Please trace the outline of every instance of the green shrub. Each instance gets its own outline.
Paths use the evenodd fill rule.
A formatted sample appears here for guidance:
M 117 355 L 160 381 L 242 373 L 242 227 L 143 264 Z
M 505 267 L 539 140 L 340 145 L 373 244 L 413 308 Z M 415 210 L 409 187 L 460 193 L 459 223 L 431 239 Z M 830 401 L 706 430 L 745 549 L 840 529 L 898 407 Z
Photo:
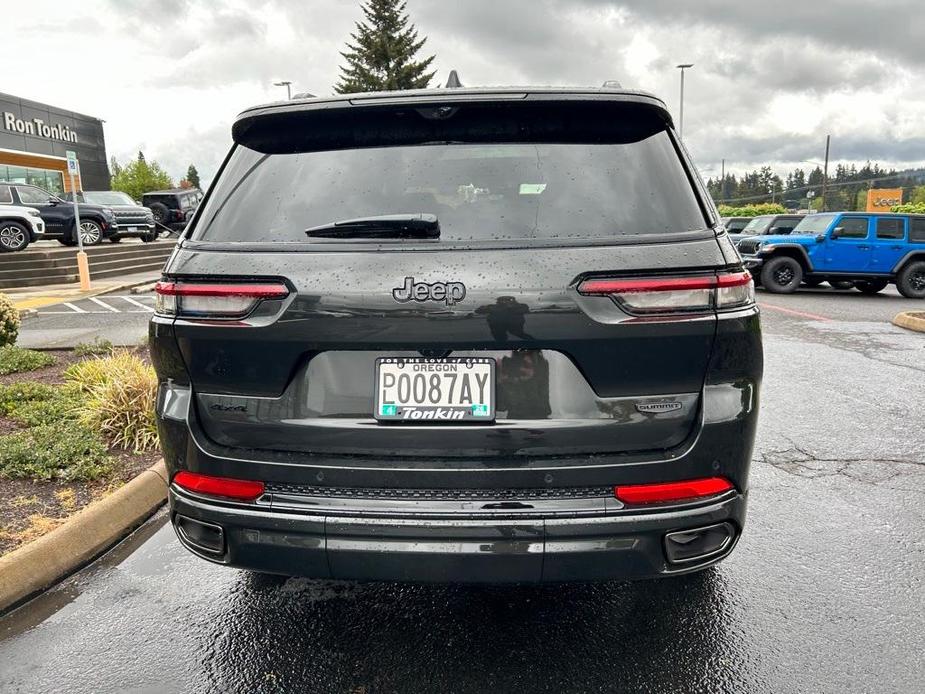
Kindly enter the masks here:
M 80 343 L 76 344 L 73 351 L 75 355 L 83 357 L 86 356 L 93 356 L 111 354 L 113 351 L 113 344 L 110 340 L 96 338 L 92 343 Z
M 114 468 L 114 461 L 108 454 L 106 446 L 95 432 L 72 421 L 64 421 L 35 427 L 0 437 L 0 476 L 19 479 L 78 481 L 97 479 L 111 473 Z
M 725 205 L 719 205 L 718 209 L 721 216 L 726 217 L 753 217 L 762 215 L 783 214 L 787 212 L 786 208 L 780 204 L 772 203 L 763 203 L 739 207 L 733 207 Z
M 913 202 L 891 207 L 891 211 L 903 213 L 925 214 L 925 203 L 917 203 Z
M 13 345 L 17 338 L 21 322 L 19 312 L 15 307 L 10 299 L 5 294 L 0 294 L 0 346 Z
M 69 385 L 83 395 L 81 422 L 100 431 L 111 444 L 139 452 L 155 448 L 157 444 L 155 405 L 157 386 L 157 377 L 152 367 L 128 351 L 116 351 L 111 356 L 80 362 L 68 368 L 65 375 Z
M 46 353 L 25 349 L 10 344 L 0 347 L 0 375 L 29 371 L 49 366 L 55 363 L 54 357 Z
M 46 401 L 55 397 L 58 390 L 56 387 L 34 382 L 20 382 L 7 385 L 0 385 L 0 415 L 8 415 L 24 403 Z
M 14 406 L 8 415 L 13 419 L 26 426 L 31 427 L 65 421 L 78 419 L 82 408 L 82 402 L 75 391 L 68 389 L 60 389 L 55 391 L 53 397 L 42 400 L 25 400 Z

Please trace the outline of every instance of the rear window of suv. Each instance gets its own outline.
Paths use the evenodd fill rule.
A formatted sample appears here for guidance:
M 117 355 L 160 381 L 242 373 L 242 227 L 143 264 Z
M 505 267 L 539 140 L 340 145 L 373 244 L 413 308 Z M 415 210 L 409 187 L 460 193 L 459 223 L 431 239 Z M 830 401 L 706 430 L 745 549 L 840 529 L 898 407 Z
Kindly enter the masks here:
M 620 236 L 661 234 L 705 229 L 705 218 L 671 138 L 663 129 L 630 142 L 598 144 L 568 143 L 443 143 L 288 153 L 264 154 L 237 144 L 200 217 L 194 239 L 221 242 L 307 242 L 306 228 L 368 216 L 424 213 L 438 216 L 442 241 L 478 242 L 505 239 L 606 239 Z

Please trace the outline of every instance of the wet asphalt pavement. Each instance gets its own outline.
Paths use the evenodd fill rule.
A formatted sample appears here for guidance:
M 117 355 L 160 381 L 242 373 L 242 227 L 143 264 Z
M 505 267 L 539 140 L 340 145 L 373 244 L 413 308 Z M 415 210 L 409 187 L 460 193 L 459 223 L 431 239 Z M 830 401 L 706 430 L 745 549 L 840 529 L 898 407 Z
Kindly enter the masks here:
M 729 559 L 707 573 L 661 581 L 537 587 L 481 588 L 261 580 L 198 560 L 179 546 L 162 512 L 100 561 L 0 621 L 0 692 L 237 691 L 398 692 L 900 692 L 923 691 L 925 664 L 925 336 L 893 327 L 885 321 L 899 310 L 923 307 L 890 293 L 872 298 L 821 290 L 782 297 L 763 294 L 766 362 L 760 432 L 753 465 L 748 523 L 742 541 Z

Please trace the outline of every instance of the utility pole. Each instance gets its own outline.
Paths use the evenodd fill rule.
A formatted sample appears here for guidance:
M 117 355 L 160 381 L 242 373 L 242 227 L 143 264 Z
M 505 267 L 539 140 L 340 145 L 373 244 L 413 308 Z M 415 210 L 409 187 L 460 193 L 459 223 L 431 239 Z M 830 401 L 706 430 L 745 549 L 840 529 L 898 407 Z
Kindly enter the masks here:
M 828 175 L 827 175 L 829 159 L 830 143 L 830 135 L 826 135 L 826 140 L 824 166 L 824 176 L 822 186 L 822 198 L 821 211 L 823 212 L 827 211 L 826 199 L 827 183 Z
M 680 78 L 680 93 L 679 116 L 679 122 L 678 133 L 679 139 L 683 137 L 684 88 L 685 70 L 694 66 L 691 64 L 680 64 L 676 66 L 681 71 Z
M 721 198 L 724 199 L 726 198 L 725 169 L 725 160 L 724 157 L 721 161 Z
M 274 82 L 274 86 L 285 86 L 287 90 L 287 100 L 291 100 L 291 81 L 282 81 L 278 82 Z

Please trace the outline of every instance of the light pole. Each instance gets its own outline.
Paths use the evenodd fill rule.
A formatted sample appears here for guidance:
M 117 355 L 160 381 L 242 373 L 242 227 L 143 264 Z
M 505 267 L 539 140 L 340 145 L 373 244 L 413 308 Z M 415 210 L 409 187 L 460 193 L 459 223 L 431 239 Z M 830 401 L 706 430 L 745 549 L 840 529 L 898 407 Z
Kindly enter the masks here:
M 691 64 L 680 64 L 676 66 L 680 71 L 680 94 L 679 117 L 679 123 L 678 132 L 679 138 L 683 136 L 683 118 L 684 96 L 684 86 L 685 70 L 694 66 Z
M 287 100 L 291 100 L 291 81 L 282 81 L 278 82 L 274 82 L 274 86 L 285 86 L 287 90 Z

